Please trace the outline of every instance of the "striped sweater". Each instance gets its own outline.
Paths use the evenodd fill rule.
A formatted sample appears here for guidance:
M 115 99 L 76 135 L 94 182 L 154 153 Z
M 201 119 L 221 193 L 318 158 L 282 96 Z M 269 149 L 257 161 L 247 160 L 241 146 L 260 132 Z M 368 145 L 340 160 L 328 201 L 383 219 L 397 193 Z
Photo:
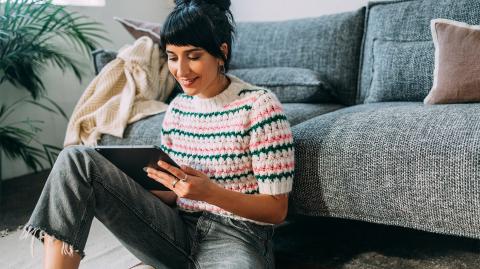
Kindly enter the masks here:
M 201 171 L 209 176 L 211 180 L 227 189 L 248 194 L 281 194 L 290 192 L 292 188 L 294 169 L 294 152 L 292 136 L 289 124 L 280 103 L 274 94 L 269 90 L 253 86 L 233 76 L 229 75 L 231 82 L 228 88 L 213 98 L 202 98 L 180 94 L 171 102 L 164 118 L 162 129 L 162 148 L 179 164 L 187 165 Z M 178 198 L 177 205 L 180 210 L 192 212 L 199 211 L 207 211 L 240 219 L 247 220 L 215 206 L 201 201 Z

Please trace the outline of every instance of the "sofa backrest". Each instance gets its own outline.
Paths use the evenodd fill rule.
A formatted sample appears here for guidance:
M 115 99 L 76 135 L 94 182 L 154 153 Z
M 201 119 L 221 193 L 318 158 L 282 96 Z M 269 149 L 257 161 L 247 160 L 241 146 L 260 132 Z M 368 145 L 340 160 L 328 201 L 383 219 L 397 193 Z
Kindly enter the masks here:
M 233 45 L 231 69 L 259 68 L 272 67 L 295 67 L 312 70 L 318 73 L 320 79 L 330 86 L 332 90 L 332 94 L 338 102 L 347 105 L 351 105 L 355 103 L 361 42 L 363 34 L 365 7 L 356 11 L 322 16 L 314 18 L 309 18 L 270 22 L 237 22 L 237 34 Z
M 370 2 L 367 9 L 366 31 L 363 42 L 359 84 L 359 93 L 357 97 L 357 103 L 370 102 L 395 101 L 422 101 L 427 95 L 431 88 L 433 82 L 434 56 L 434 47 L 431 36 L 430 21 L 435 18 L 445 18 L 465 22 L 469 24 L 480 24 L 480 0 L 404 0 L 402 1 L 378 1 Z

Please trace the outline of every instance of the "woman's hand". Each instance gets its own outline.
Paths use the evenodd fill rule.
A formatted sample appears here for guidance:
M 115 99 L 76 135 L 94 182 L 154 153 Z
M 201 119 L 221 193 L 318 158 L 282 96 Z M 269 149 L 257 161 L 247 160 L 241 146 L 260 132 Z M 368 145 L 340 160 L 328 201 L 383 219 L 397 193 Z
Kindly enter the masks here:
M 158 161 L 158 165 L 173 175 L 152 168 L 148 168 L 146 171 L 149 177 L 161 183 L 174 192 L 178 197 L 191 199 L 194 200 L 205 201 L 209 194 L 213 193 L 215 188 L 219 188 L 221 187 L 212 182 L 208 176 L 202 172 L 187 166 L 182 165 L 180 169 L 162 161 Z
M 147 168 L 148 176 L 166 186 L 174 192 L 177 196 L 194 200 L 203 201 L 221 208 L 239 216 L 267 223 L 278 224 L 283 222 L 287 214 L 288 208 L 288 195 L 284 194 L 277 195 L 259 194 L 252 195 L 225 189 L 211 181 L 208 176 L 201 172 L 187 166 L 182 166 L 182 170 L 177 168 L 159 160 L 159 166 L 173 174 L 174 176 L 164 172 L 151 168 Z

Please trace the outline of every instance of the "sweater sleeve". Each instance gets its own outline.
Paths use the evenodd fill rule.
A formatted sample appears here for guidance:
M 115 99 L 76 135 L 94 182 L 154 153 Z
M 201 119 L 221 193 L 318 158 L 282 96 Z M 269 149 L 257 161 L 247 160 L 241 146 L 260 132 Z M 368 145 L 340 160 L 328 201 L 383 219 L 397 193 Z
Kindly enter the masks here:
M 292 134 L 289 123 L 283 111 L 281 104 L 275 95 L 268 90 L 260 95 L 258 99 L 253 104 L 250 116 L 250 129 L 249 127 L 250 140 L 249 147 L 252 158 L 252 166 L 253 172 L 258 184 L 260 193 L 273 195 L 287 193 L 292 190 L 294 171 L 294 151 Z

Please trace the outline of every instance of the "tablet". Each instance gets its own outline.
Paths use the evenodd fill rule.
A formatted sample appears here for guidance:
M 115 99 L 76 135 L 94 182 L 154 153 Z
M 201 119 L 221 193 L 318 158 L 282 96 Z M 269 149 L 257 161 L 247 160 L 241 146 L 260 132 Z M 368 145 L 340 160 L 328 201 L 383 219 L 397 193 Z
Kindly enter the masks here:
M 118 168 L 135 181 L 148 190 L 170 190 L 162 184 L 147 176 L 147 173 L 142 169 L 145 167 L 150 167 L 168 173 L 165 169 L 159 167 L 157 163 L 160 159 L 180 169 L 180 166 L 173 161 L 160 147 L 153 145 L 114 145 L 112 146 L 95 146 L 94 149 L 102 155 Z

